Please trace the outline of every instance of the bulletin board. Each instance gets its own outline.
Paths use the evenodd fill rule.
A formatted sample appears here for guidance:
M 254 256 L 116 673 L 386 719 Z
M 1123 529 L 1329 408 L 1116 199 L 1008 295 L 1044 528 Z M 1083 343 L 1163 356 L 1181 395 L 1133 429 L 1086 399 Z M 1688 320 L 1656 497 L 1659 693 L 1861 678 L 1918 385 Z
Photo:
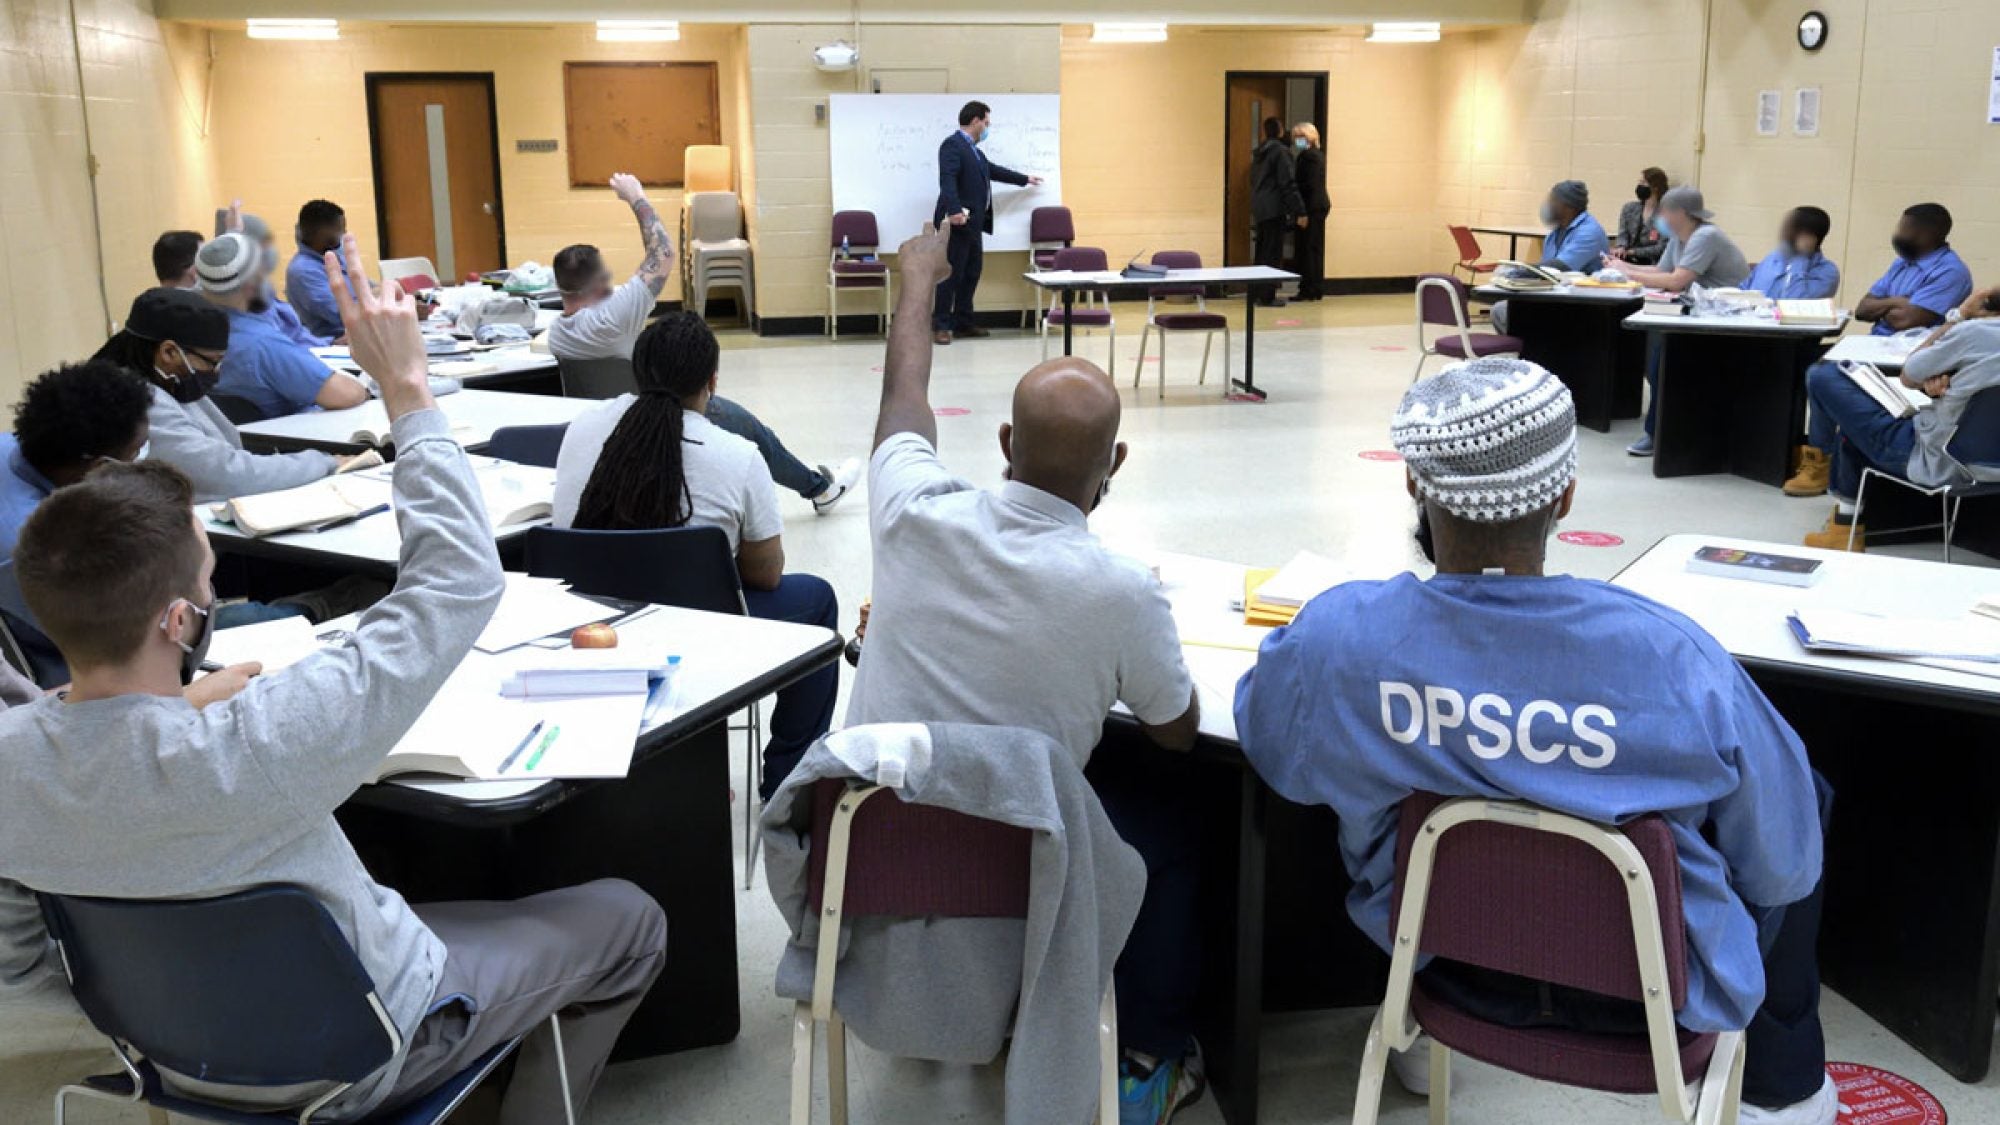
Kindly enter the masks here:
M 564 76 L 570 181 L 573 187 L 603 187 L 615 172 L 630 172 L 647 186 L 676 187 L 684 182 L 684 150 L 688 145 L 721 143 L 717 63 L 642 61 L 638 62 L 564 62 Z

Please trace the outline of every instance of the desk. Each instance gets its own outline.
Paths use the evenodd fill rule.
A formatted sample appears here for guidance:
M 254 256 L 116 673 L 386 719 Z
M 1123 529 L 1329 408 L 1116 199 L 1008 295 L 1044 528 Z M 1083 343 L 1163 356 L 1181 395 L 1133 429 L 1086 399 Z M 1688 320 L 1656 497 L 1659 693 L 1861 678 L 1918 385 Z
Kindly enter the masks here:
M 1823 358 L 1832 361 L 1846 361 L 1870 363 L 1885 370 L 1899 370 L 1906 362 L 1923 336 L 1913 338 L 1900 335 L 1877 336 L 1872 334 L 1843 335 Z
M 459 379 L 466 388 L 489 390 L 507 390 L 550 396 L 561 396 L 562 390 L 555 357 L 531 344 L 515 344 L 457 355 L 431 357 L 433 372 L 441 365 L 473 360 L 493 365 L 495 370 Z M 311 349 L 315 355 L 330 368 L 351 373 L 359 370 L 345 344 Z
M 1827 606 L 1926 617 L 1957 617 L 1981 597 L 2000 593 L 2000 571 L 1700 535 L 1665 538 L 1617 577 L 1615 583 L 1685 612 L 1736 657 L 1803 739 L 1815 766 L 1833 783 L 1837 797 L 1826 844 L 1826 899 L 1820 939 L 1821 968 L 1826 983 L 1958 1079 L 1976 1083 L 1988 1073 L 1994 1035 L 1994 996 L 2000 988 L 2000 757 L 2000 678 L 1904 662 L 1809 654 L 1797 645 L 1783 619 L 1795 607 Z M 1730 546 L 1827 560 L 1827 578 L 1807 589 L 1691 574 L 1684 566 L 1697 547 Z
M 629 777 L 612 781 L 502 782 L 396 781 L 361 788 L 338 813 L 339 820 L 374 877 L 414 902 L 513 898 L 608 876 L 629 879 L 657 899 L 669 916 L 669 955 L 662 975 L 621 1035 L 616 1058 L 634 1058 L 729 1042 L 740 1030 L 727 716 L 837 660 L 843 643 L 837 633 L 815 627 L 664 607 L 621 628 L 625 638 L 664 640 L 682 659 L 675 714 L 640 735 Z M 493 658 L 474 650 L 455 676 L 479 676 L 479 666 Z
M 435 400 L 451 424 L 453 435 L 466 449 L 476 451 L 487 445 L 496 429 L 512 426 L 567 424 L 597 403 L 590 400 L 468 388 Z M 339 454 L 355 453 L 369 447 L 352 436 L 363 431 L 385 435 L 390 431 L 386 410 L 378 398 L 367 403 L 350 409 L 306 412 L 240 425 L 239 431 L 249 449 L 281 451 L 313 449 Z
M 1792 454 L 1805 430 L 1807 368 L 1826 353 L 1825 337 L 1838 334 L 1846 321 L 1837 326 L 1788 326 L 1757 316 L 1668 316 L 1639 313 L 1624 320 L 1626 330 L 1646 333 L 1660 341 L 1660 360 L 1653 474 L 1662 478 L 1726 471 L 1774 486 L 1781 486 L 1790 475 Z
M 1526 261 L 1519 256 L 1518 243 L 1523 239 L 1545 240 L 1549 233 L 1547 227 L 1537 226 L 1502 226 L 1468 226 L 1467 229 L 1474 233 L 1484 233 L 1505 236 L 1509 239 L 1508 259 L 1516 261 Z
M 1031 271 L 1022 275 L 1031 285 L 1061 294 L 1065 318 L 1063 329 L 1063 354 L 1072 355 L 1074 297 L 1078 291 L 1143 292 L 1162 287 L 1178 285 L 1219 285 L 1245 284 L 1246 314 L 1242 378 L 1232 378 L 1225 392 L 1235 390 L 1263 402 L 1267 394 L 1254 385 L 1254 336 L 1259 290 L 1300 279 L 1298 274 L 1263 266 L 1169 270 L 1164 277 L 1128 278 L 1117 272 Z
M 1645 351 L 1643 337 L 1621 331 L 1621 322 L 1641 309 L 1644 302 L 1636 291 L 1570 286 L 1524 294 L 1487 283 L 1472 291 L 1484 302 L 1508 301 L 1508 334 L 1523 340 L 1523 357 L 1555 373 L 1573 392 L 1579 424 L 1606 433 L 1614 420 L 1634 418 L 1640 415 L 1643 398 Z

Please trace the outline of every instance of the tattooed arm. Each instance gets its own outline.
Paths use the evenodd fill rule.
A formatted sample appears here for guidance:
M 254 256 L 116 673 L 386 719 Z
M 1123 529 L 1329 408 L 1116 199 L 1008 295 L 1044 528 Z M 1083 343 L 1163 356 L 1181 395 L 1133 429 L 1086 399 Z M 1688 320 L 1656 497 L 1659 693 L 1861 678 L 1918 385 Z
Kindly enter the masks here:
M 655 296 L 661 292 L 670 273 L 675 254 L 673 243 L 652 205 L 646 198 L 640 182 L 631 174 L 619 173 L 611 178 L 610 185 L 616 194 L 632 208 L 641 228 L 645 251 L 645 256 L 637 272 Z

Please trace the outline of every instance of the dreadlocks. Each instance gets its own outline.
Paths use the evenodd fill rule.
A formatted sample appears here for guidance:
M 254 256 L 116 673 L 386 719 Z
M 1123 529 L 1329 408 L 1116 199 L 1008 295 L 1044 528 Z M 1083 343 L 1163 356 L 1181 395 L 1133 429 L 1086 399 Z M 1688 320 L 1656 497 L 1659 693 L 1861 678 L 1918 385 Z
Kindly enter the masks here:
M 573 526 L 579 529 L 626 530 L 673 528 L 685 525 L 692 515 L 692 499 L 685 476 L 682 450 L 684 406 L 700 394 L 719 367 L 719 345 L 701 317 L 686 311 L 663 315 L 642 333 L 634 347 L 633 360 L 638 395 L 607 440 L 583 492 Z

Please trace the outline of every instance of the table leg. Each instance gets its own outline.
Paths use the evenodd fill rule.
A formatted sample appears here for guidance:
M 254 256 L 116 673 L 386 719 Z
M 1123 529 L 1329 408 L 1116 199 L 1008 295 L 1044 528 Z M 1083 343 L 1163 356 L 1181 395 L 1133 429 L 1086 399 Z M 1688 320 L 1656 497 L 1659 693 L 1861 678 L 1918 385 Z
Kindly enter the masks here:
M 1262 1023 L 1264 1010 L 1264 967 L 1266 895 L 1266 790 L 1254 771 L 1241 771 L 1235 861 L 1234 916 L 1230 931 L 1232 950 L 1219 1016 L 1228 1023 L 1226 1034 L 1205 1038 L 1211 1084 L 1224 1120 L 1231 1125 L 1254 1125 L 1258 1121 Z
M 1062 292 L 1062 303 L 1065 316 L 1063 328 L 1063 355 L 1068 356 L 1073 355 L 1073 319 L 1074 289 L 1064 288 Z
M 1230 388 L 1261 401 L 1267 400 L 1266 394 L 1254 385 L 1254 333 L 1256 320 L 1258 287 L 1253 285 L 1246 288 L 1246 321 L 1244 331 L 1244 354 L 1243 377 L 1239 379 L 1232 378 Z

